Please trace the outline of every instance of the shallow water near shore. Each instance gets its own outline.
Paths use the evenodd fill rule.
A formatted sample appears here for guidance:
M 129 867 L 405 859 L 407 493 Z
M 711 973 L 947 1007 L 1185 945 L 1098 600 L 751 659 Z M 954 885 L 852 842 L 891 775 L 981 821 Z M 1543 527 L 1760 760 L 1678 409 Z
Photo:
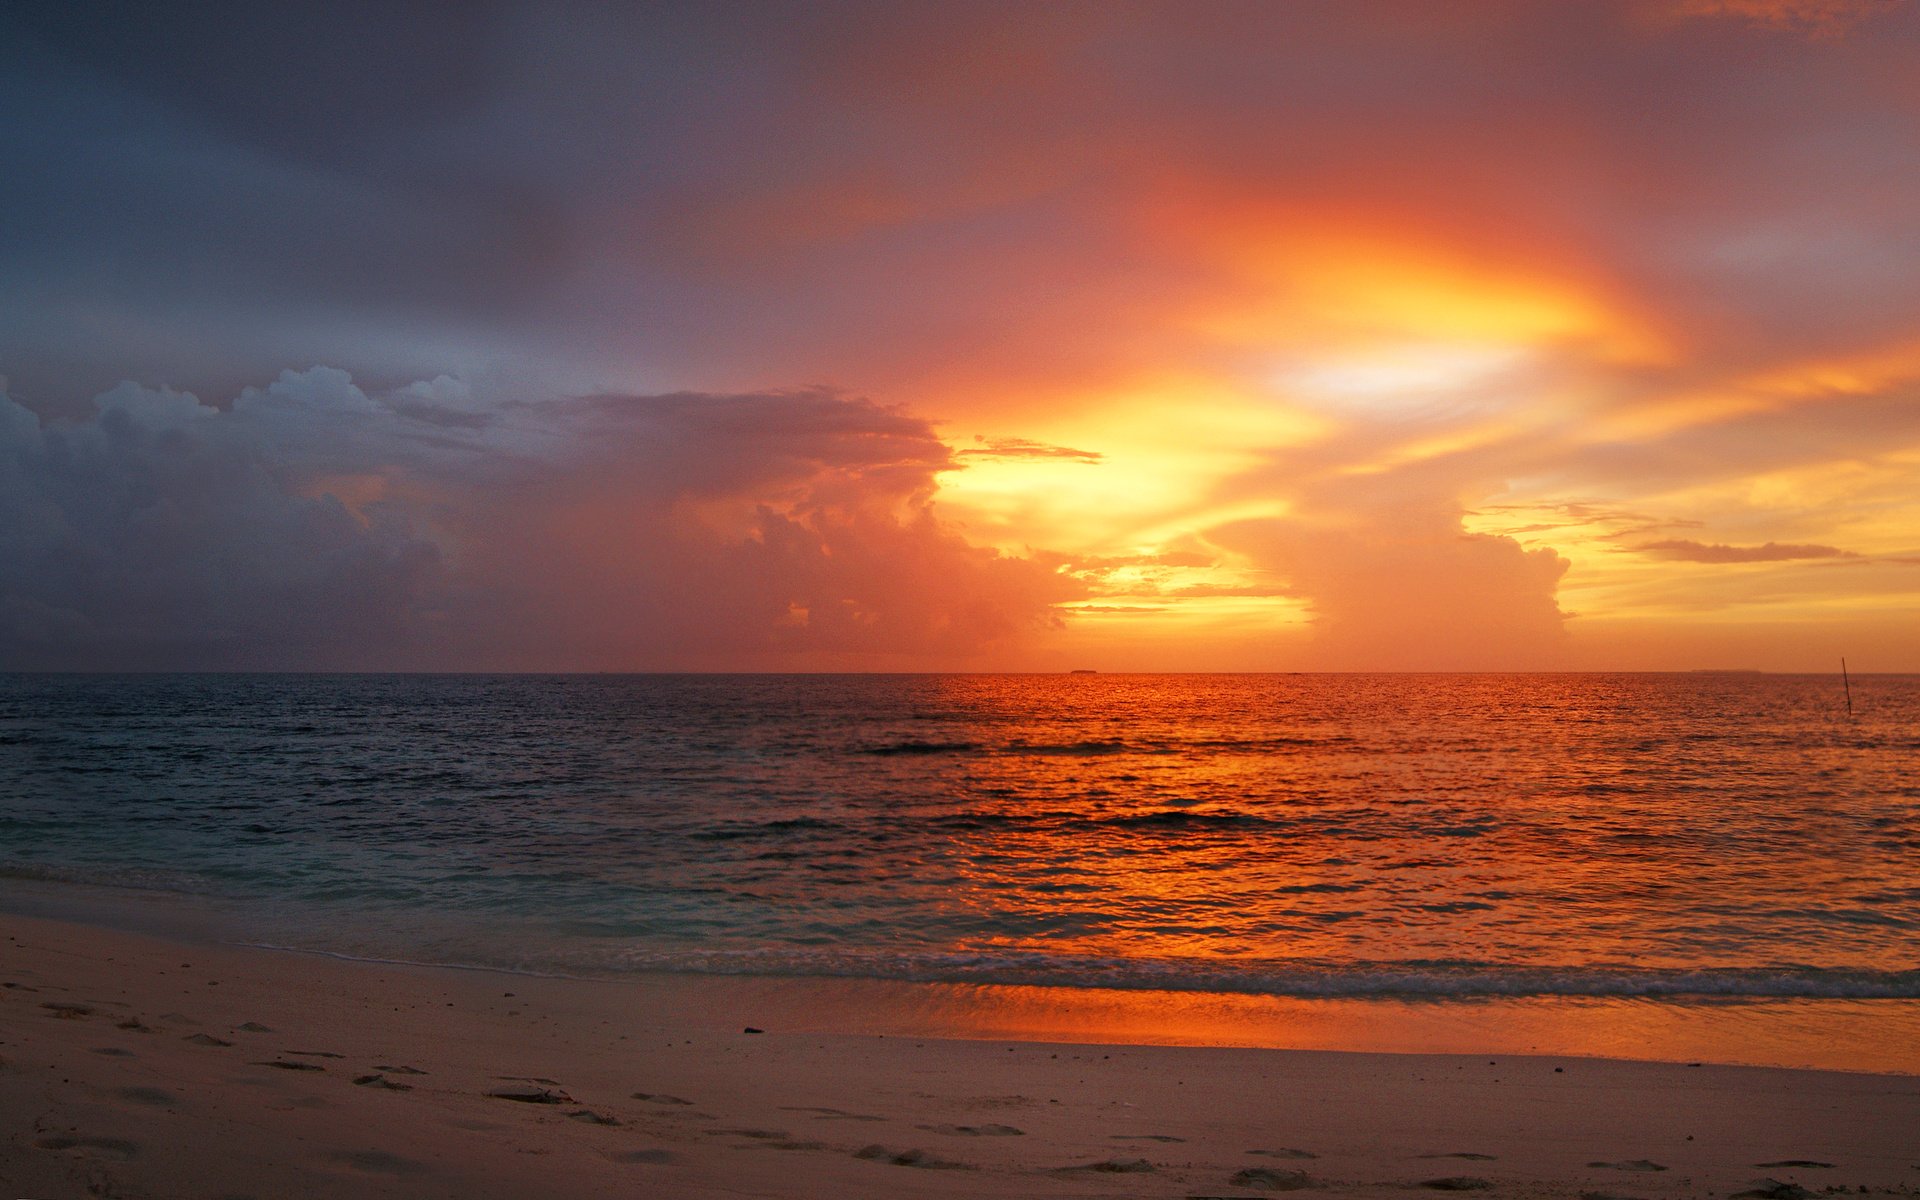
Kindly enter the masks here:
M 1729 675 L 1105 676 L 0 676 L 0 863 L 15 895 L 71 883 L 205 906 L 234 939 L 358 956 L 602 977 L 687 973 L 809 981 L 936 986 L 902 995 L 945 996 L 913 1029 L 999 1037 L 1121 1030 L 1124 1039 L 1266 1044 L 1412 1049 L 1397 1037 L 1519 1052 L 1533 1029 L 1558 1053 L 1672 1045 L 1650 1056 L 1908 1069 L 1920 986 L 1920 789 L 1908 772 L 1920 746 L 1920 678 L 1856 679 L 1853 717 L 1828 678 Z

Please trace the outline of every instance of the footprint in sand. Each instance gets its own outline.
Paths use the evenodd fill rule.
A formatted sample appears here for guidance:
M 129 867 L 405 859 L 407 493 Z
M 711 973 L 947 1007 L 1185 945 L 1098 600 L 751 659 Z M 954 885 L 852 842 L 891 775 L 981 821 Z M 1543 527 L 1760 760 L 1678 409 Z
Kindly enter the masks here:
M 1445 1191 L 1475 1191 L 1492 1189 L 1493 1184 L 1484 1178 L 1467 1176 L 1453 1176 L 1436 1178 L 1420 1181 L 1419 1186 L 1427 1189 Z
M 922 1130 L 952 1136 L 991 1137 L 1024 1136 L 1024 1131 L 1016 1127 L 1002 1124 L 962 1125 L 939 1125 L 923 1124 L 915 1127 Z
M 135 1052 L 118 1047 L 100 1047 L 90 1050 L 94 1054 L 111 1057 L 136 1057 Z
M 1159 1143 L 1182 1143 L 1187 1140 L 1179 1136 L 1151 1134 L 1135 1134 L 1133 1135 L 1110 1135 L 1109 1140 L 1148 1141 Z
M 799 1106 L 782 1106 L 780 1111 L 815 1114 L 817 1120 L 847 1120 L 867 1122 L 884 1122 L 887 1118 L 875 1115 L 856 1113 L 829 1107 Z
M 775 1141 L 788 1139 L 791 1135 L 784 1131 L 757 1129 L 717 1129 L 706 1131 L 717 1136 L 736 1136 L 759 1140 Z
M 334 1161 L 364 1172 L 387 1175 L 409 1175 L 423 1173 L 428 1169 L 422 1164 L 387 1152 L 374 1150 L 336 1152 L 328 1156 Z
M 274 1032 L 270 1027 L 260 1023 L 252 1021 L 248 1021 L 236 1027 L 237 1030 L 242 1032 L 259 1033 Z
M 1757 1168 L 1766 1169 L 1794 1168 L 1813 1169 L 1832 1169 L 1837 1164 L 1822 1161 L 1801 1159 L 1782 1160 L 1755 1164 Z
M 624 1164 L 663 1164 L 671 1161 L 671 1155 L 666 1150 L 658 1149 L 613 1152 L 606 1155 L 609 1160 Z
M 1446 1152 L 1416 1156 L 1422 1159 L 1441 1159 L 1446 1158 L 1473 1161 L 1496 1161 L 1498 1156 L 1474 1152 Z
M 395 1065 L 375 1064 L 376 1070 L 392 1074 L 414 1076 L 420 1076 L 428 1074 L 426 1071 L 406 1065 Z
M 493 1090 L 486 1093 L 487 1097 L 529 1104 L 546 1105 L 556 1105 L 566 1103 L 575 1103 L 574 1099 L 563 1091 L 532 1087 L 514 1087 Z
M 672 1095 L 653 1093 L 636 1092 L 631 1094 L 630 1098 L 660 1105 L 683 1106 L 690 1106 L 693 1102 L 689 1100 Z
M 183 1040 L 196 1045 L 215 1047 L 229 1047 L 234 1044 L 205 1033 L 196 1033 L 185 1036 Z
M 895 1151 L 874 1143 L 853 1152 L 856 1158 L 887 1163 L 897 1166 L 925 1169 L 969 1170 L 976 1169 L 967 1164 L 941 1158 L 921 1149 Z
M 139 1144 L 125 1139 L 97 1137 L 55 1136 L 40 1139 L 34 1143 L 37 1148 L 50 1151 L 68 1153 L 76 1156 L 124 1161 L 131 1159 L 139 1152 Z
M 40 1007 L 49 1011 L 50 1015 L 58 1019 L 79 1019 L 92 1015 L 96 1010 L 89 1005 L 63 1002 L 43 1002 Z
M 320 1072 L 326 1069 L 318 1064 L 298 1061 L 280 1060 L 266 1060 L 254 1062 L 250 1064 L 284 1070 L 302 1072 Z
M 298 1057 L 307 1057 L 333 1059 L 343 1059 L 344 1055 L 332 1052 L 304 1050 L 288 1050 L 283 1052 L 288 1055 Z
M 412 1085 L 397 1083 L 387 1079 L 384 1075 L 375 1073 L 358 1076 L 353 1079 L 353 1083 L 357 1086 L 369 1087 L 374 1089 L 404 1091 L 412 1090 Z
M 133 1103 L 159 1107 L 171 1107 L 180 1104 L 180 1099 L 174 1094 L 158 1088 L 136 1086 L 117 1089 L 115 1094 L 124 1099 Z
M 1277 1149 L 1257 1149 L 1246 1151 L 1249 1155 L 1291 1160 L 1308 1160 L 1317 1158 L 1317 1154 L 1294 1148 L 1279 1148 Z
M 1085 1173 L 1108 1174 L 1135 1173 L 1150 1173 L 1156 1170 L 1152 1163 L 1144 1159 L 1108 1159 L 1091 1163 L 1076 1165 L 1055 1169 L 1054 1174 L 1074 1174 Z
M 1272 1191 L 1283 1191 L 1298 1190 L 1316 1186 L 1316 1182 L 1306 1172 L 1259 1167 L 1244 1169 L 1236 1173 L 1229 1181 L 1231 1186 L 1245 1188 L 1256 1188 Z
M 594 1112 L 590 1110 L 583 1109 L 566 1114 L 570 1119 L 591 1125 L 615 1127 L 620 1126 L 624 1123 L 614 1116 Z
M 1588 1168 L 1593 1168 L 1646 1173 L 1667 1171 L 1668 1167 L 1651 1161 L 1643 1160 L 1605 1161 L 1594 1161 L 1587 1164 Z

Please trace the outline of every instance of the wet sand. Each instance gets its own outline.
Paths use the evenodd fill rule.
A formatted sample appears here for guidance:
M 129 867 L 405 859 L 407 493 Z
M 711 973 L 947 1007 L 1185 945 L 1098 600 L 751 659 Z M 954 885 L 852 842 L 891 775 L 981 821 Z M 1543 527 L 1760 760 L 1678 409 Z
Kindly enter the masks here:
M 961 1040 L 798 1031 L 785 1005 L 750 1033 L 752 987 L 739 987 L 742 1009 L 721 1001 L 727 980 L 650 981 L 646 986 L 378 964 L 184 942 L 40 918 L 1 916 L 0 934 L 0 1194 L 22 1197 L 673 1196 L 677 1197 L 1260 1196 L 1280 1191 L 1403 1197 L 1458 1191 L 1578 1198 L 1905 1194 L 1920 1188 L 1920 1079 L 1914 1076 L 1503 1055 L 1471 1056 Z

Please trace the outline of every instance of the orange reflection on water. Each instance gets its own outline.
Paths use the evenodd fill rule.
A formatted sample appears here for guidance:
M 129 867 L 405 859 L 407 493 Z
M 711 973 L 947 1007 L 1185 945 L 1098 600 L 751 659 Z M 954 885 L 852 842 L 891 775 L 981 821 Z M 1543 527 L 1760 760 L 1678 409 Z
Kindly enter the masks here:
M 1903 1000 L 1753 1001 L 1681 1004 L 1602 998 L 1530 998 L 1460 1001 L 1317 999 L 1194 992 L 902 983 L 898 981 L 679 977 L 649 979 L 719 1027 L 753 1016 L 795 1031 L 1102 1045 L 1181 1045 L 1417 1054 L 1573 1056 L 1920 1074 L 1920 1004 Z

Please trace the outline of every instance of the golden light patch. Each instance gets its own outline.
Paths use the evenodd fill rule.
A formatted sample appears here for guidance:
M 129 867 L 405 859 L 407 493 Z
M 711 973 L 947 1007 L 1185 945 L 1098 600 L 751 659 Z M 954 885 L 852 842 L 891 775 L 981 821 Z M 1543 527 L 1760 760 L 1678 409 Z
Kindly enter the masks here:
M 1093 454 L 1098 458 L 1038 456 L 960 456 L 958 468 L 942 475 L 940 510 L 963 525 L 971 538 L 1012 552 L 1039 545 L 1071 554 L 1128 554 L 1141 545 L 1161 545 L 1215 522 L 1220 503 L 1213 496 L 1221 482 L 1260 464 L 1271 449 L 1312 441 L 1333 427 L 1327 418 L 1213 381 L 1160 376 L 1107 395 L 1100 406 L 1074 405 L 1068 418 L 1037 419 L 1016 431 L 1022 438 Z
M 1149 217 L 1161 236 L 1184 244 L 1225 277 L 1220 292 L 1188 317 L 1195 329 L 1236 345 L 1270 345 L 1282 353 L 1308 347 L 1346 362 L 1379 348 L 1420 344 L 1470 348 L 1467 352 L 1501 354 L 1533 347 L 1577 344 L 1593 359 L 1616 363 L 1651 363 L 1669 360 L 1672 349 L 1650 323 L 1638 316 L 1593 272 L 1544 255 L 1538 247 L 1502 244 L 1482 231 L 1450 231 L 1394 214 L 1185 198 L 1162 206 Z

